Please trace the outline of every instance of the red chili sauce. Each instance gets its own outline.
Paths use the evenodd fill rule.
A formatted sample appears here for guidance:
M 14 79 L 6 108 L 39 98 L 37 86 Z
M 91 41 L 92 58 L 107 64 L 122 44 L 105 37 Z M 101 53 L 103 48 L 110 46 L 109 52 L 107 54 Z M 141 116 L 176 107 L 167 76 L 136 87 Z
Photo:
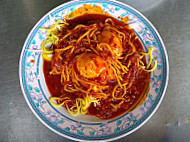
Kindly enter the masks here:
M 150 75 L 150 73 L 143 71 L 140 67 L 136 67 L 136 66 L 132 64 L 129 71 L 125 75 L 123 78 L 133 79 L 134 81 L 131 87 L 127 89 L 124 103 L 121 104 L 116 111 L 113 111 L 113 109 L 111 106 L 109 101 L 106 101 L 110 98 L 100 100 L 100 104 L 95 107 L 92 103 L 88 109 L 87 115 L 91 115 L 96 116 L 102 119 L 112 119 L 132 110 L 133 109 L 140 103 L 143 97 L 149 89 Z M 46 61 L 44 59 L 43 64 L 43 68 L 46 84 L 48 88 L 51 95 L 57 97 L 59 97 L 64 91 L 63 86 L 60 81 L 61 77 L 60 75 L 53 74 L 49 74 L 52 69 L 52 62 Z M 71 20 L 67 21 L 70 25 L 71 29 L 77 25 L 80 24 L 89 25 L 95 23 L 100 23 L 104 21 L 109 16 L 90 14 L 92 15 L 87 15 L 81 16 Z M 139 39 L 138 38 L 133 41 L 133 43 L 138 51 L 144 51 L 144 49 Z M 113 18 L 111 19 L 117 24 L 123 26 L 127 26 L 123 23 Z M 71 99 L 75 100 L 77 97 L 74 93 L 70 93 L 67 95 L 71 96 L 70 100 Z M 123 54 L 127 53 L 127 46 L 124 42 L 123 45 Z M 109 84 L 110 86 L 114 86 L 117 82 L 110 82 Z M 128 58 L 131 60 L 135 59 L 135 57 L 133 56 Z M 106 90 L 108 91 L 104 93 L 110 93 L 108 92 L 113 90 Z M 131 30 L 132 29 L 129 29 L 129 34 Z M 115 100 L 115 103 L 117 103 L 117 100 Z M 96 78 L 97 82 L 99 81 Z M 145 61 L 145 57 L 144 59 L 144 63 Z M 114 100 L 112 103 L 114 104 Z

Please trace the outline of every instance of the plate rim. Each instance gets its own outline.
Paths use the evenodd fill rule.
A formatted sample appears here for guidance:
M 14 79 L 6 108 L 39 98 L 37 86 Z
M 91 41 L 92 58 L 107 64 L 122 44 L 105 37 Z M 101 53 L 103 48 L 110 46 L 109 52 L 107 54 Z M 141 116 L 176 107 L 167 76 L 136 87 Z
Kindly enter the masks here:
M 128 135 L 134 132 L 143 126 L 153 115 L 156 112 L 160 105 L 165 95 L 168 84 L 169 78 L 169 63 L 167 51 L 162 39 L 160 35 L 156 29 L 150 21 L 142 14 L 137 10 L 129 5 L 118 1 L 116 0 L 104 0 L 102 1 L 112 2 L 111 5 L 115 5 L 113 3 L 117 3 L 124 6 L 129 8 L 141 16 L 151 27 L 157 36 L 160 41 L 160 43 L 163 48 L 164 49 L 162 49 L 165 56 L 166 70 L 166 75 L 165 86 L 163 87 L 163 91 L 160 95 L 160 100 L 159 98 L 158 102 L 153 110 L 138 126 L 128 132 L 126 132 L 120 135 L 116 136 L 112 138 L 107 138 L 102 141 L 111 141 L 119 139 Z M 82 2 L 87 2 L 87 3 L 92 1 L 93 2 L 95 0 L 74 0 L 64 3 L 61 4 L 53 8 L 42 17 L 33 27 L 28 34 L 23 46 L 22 49 L 19 60 L 19 77 L 22 93 L 29 107 L 32 111 L 35 116 L 47 127 L 54 132 L 60 135 L 69 139 L 80 141 L 101 141 L 99 140 L 90 140 L 80 139 L 70 136 L 67 135 L 58 131 L 47 124 L 46 123 L 37 113 L 32 106 L 32 105 L 27 97 L 26 92 L 25 94 L 24 87 L 22 77 L 22 60 L 25 50 L 23 47 L 26 47 L 27 43 L 27 42 L 31 36 L 31 35 L 34 30 L 43 20 L 48 14 L 50 14 L 57 9 L 58 9 L 66 5 L 70 5 L 68 4 L 84 1 Z M 99 1 L 101 4 L 102 0 L 96 0 L 97 4 Z

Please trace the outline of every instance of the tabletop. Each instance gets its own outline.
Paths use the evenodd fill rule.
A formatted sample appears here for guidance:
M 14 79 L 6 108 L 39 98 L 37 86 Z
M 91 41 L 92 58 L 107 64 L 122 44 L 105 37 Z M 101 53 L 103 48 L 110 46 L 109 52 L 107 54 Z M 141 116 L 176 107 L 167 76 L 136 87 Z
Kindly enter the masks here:
M 117 141 L 122 142 L 126 141 L 129 142 L 137 141 L 144 142 L 190 142 L 190 70 L 190 7 L 190 0 L 119 0 L 137 9 L 151 21 L 160 34 L 165 44 L 169 56 L 170 72 L 169 84 L 164 98 L 158 110 L 146 124 L 135 132 Z M 34 115 L 28 106 L 22 94 L 19 83 L 18 68 L 19 58 L 23 44 L 28 34 L 32 28 L 42 16 L 55 7 L 63 3 L 67 2 L 67 0 L 0 0 L 0 142 L 35 142 L 44 141 L 48 142 L 55 141 L 57 142 L 72 141 L 60 136 L 50 130 L 39 121 Z

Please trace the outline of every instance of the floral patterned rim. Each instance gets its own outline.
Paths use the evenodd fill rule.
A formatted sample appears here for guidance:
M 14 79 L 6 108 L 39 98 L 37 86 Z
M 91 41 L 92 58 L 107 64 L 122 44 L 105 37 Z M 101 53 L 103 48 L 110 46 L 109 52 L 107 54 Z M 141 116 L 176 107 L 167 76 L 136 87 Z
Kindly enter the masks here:
M 79 1 L 72 1 L 61 5 L 57 7 L 45 15 L 34 27 L 31 31 L 26 40 L 20 57 L 20 66 L 19 71 L 21 88 L 23 92 L 25 98 L 28 104 L 33 112 L 37 117 L 40 121 L 53 131 L 61 135 L 74 140 L 88 140 L 92 141 L 97 140 L 114 140 L 120 138 L 129 134 L 133 132 L 142 126 L 153 114 L 157 109 L 162 100 L 167 87 L 169 70 L 168 60 L 166 50 L 160 36 L 156 30 L 150 22 L 141 14 L 136 10 L 129 6 L 116 1 L 108 0 L 87 0 L 83 1 L 77 0 Z M 67 14 L 77 8 L 81 6 L 86 3 L 89 4 L 99 5 L 107 12 L 111 14 L 116 17 L 119 16 L 129 16 L 131 22 L 137 21 L 138 25 L 132 27 L 141 39 L 141 40 L 146 50 L 147 46 L 151 46 L 155 49 L 154 52 L 154 59 L 158 59 L 158 65 L 156 70 L 152 73 L 151 78 L 151 88 L 148 96 L 144 103 L 137 109 L 120 117 L 116 119 L 105 122 L 95 123 L 88 122 L 78 121 L 65 115 L 61 112 L 49 104 L 46 93 L 44 93 L 43 86 L 40 75 L 42 71 L 40 68 L 41 55 L 39 50 L 41 42 L 46 38 L 45 34 L 38 29 L 43 26 L 47 26 L 51 24 L 51 16 L 55 20 L 62 18 L 62 16 Z

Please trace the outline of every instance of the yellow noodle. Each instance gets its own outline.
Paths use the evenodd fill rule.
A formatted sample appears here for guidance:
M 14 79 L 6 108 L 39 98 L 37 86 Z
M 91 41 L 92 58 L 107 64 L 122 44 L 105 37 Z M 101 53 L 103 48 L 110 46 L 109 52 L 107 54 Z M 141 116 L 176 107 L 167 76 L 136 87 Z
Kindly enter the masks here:
M 69 45 L 71 46 L 64 47 L 66 48 L 58 49 L 56 49 L 54 50 L 58 52 L 67 50 L 73 47 L 74 46 Z
M 119 86 L 120 85 L 116 85 L 113 90 L 112 93 L 112 97 L 116 100 L 121 100 L 125 98 L 119 98 L 115 97 L 115 94 L 116 90 Z
M 107 49 L 112 53 L 110 54 L 115 55 L 113 51 L 109 45 L 110 44 L 105 43 L 101 43 L 98 45 L 101 49 L 101 46 L 105 46 L 109 48 Z
M 77 41 L 77 43 L 80 41 L 92 31 L 92 30 L 93 29 L 89 30 L 81 36 L 79 38 Z
M 112 26 L 114 26 L 114 23 L 112 19 L 111 18 L 107 18 L 105 21 L 105 23 L 108 23 L 110 21 Z
M 111 29 L 117 32 L 117 33 L 122 35 L 124 39 L 126 38 L 124 33 L 119 31 L 116 29 L 112 27 L 109 26 L 105 28 Z
M 98 55 L 99 55 L 98 51 L 91 46 L 90 45 L 90 49 L 96 53 Z
M 97 30 L 99 28 L 96 28 L 91 32 L 90 37 L 92 37 Z
M 87 28 L 88 26 L 80 24 L 76 26 L 73 30 L 75 30 L 79 28 Z
M 131 60 L 129 60 L 127 67 L 128 69 L 131 63 Z
M 157 67 L 157 60 L 155 60 L 154 67 L 153 65 L 152 69 L 148 69 L 142 68 L 144 71 L 151 72 Z
M 75 90 L 71 90 L 67 89 L 67 85 L 64 85 L 64 90 L 68 92 L 72 92 L 70 93 L 77 91 Z
M 125 87 L 123 89 L 124 91 L 122 97 L 124 97 L 127 91 L 126 86 L 127 85 L 122 86 Z
M 70 100 L 66 100 L 59 104 L 53 102 L 54 99 L 55 101 L 58 100 L 65 100 L 63 98 L 57 97 L 51 97 L 49 100 L 52 105 L 56 107 L 59 107 L 63 105 L 67 102 L 72 101 Z

